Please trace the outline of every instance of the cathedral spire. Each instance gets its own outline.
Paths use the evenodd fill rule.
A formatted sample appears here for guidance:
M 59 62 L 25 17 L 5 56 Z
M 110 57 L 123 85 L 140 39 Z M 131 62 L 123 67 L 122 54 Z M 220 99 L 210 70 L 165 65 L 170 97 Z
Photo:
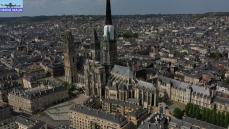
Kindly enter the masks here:
M 117 55 L 117 46 L 115 36 L 115 28 L 112 24 L 111 6 L 111 4 L 110 0 L 107 0 L 106 9 L 106 19 L 104 29 L 103 39 L 104 39 L 102 43 L 101 44 L 101 48 L 100 46 L 101 52 L 101 63 L 104 65 L 109 66 L 109 69 L 111 68 L 110 66 L 113 66 L 116 61 Z
M 96 61 L 100 61 L 100 42 L 95 28 L 94 31 L 94 45 L 95 55 L 95 59 Z
M 99 41 L 96 29 L 94 29 L 94 40 L 96 44 L 98 41 Z
M 96 51 L 99 51 L 100 49 L 100 43 L 96 29 L 94 29 L 94 45 L 93 46 Z
M 107 0 L 106 5 L 106 19 L 105 24 L 108 25 L 112 25 L 112 20 L 111 9 L 111 5 L 110 0 Z

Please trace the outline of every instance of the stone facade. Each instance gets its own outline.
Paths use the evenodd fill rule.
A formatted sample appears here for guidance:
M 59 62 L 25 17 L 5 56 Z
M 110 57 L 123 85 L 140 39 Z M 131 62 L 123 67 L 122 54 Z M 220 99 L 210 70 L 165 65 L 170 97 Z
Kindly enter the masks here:
M 184 104 L 191 103 L 196 104 L 202 107 L 211 108 L 212 108 L 212 97 L 213 93 L 211 90 L 211 89 L 201 86 L 191 84 L 187 83 L 181 82 L 177 80 L 165 77 L 160 76 L 159 78 L 158 76 L 158 84 L 159 96 L 162 97 L 166 95 L 173 101 L 179 102 Z
M 65 41 L 64 48 L 64 63 L 65 77 L 65 81 L 69 83 L 76 83 L 76 80 L 77 76 L 76 78 L 77 66 L 76 49 L 76 45 L 74 43 L 74 39 L 72 33 L 70 31 L 66 31 L 64 35 L 64 43 Z
M 104 31 L 103 40 L 100 42 L 96 31 L 94 29 L 94 42 L 95 43 L 90 46 L 91 49 L 84 49 L 83 47 L 79 47 L 75 45 L 74 44 L 73 37 L 70 31 L 66 31 L 64 41 L 65 41 L 64 54 L 65 77 L 65 81 L 69 83 L 78 83 L 76 84 L 85 88 L 85 90 L 86 94 L 90 96 L 95 96 L 104 97 L 105 95 L 105 87 L 109 77 L 110 71 L 115 64 L 117 60 L 117 47 L 115 33 L 115 28 L 112 24 L 111 12 L 111 8 L 110 1 L 107 1 L 107 18 L 105 19 L 109 19 L 109 23 L 107 21 L 104 27 Z
M 136 128 L 140 123 L 143 120 L 148 116 L 148 112 L 147 110 L 142 108 L 142 107 L 135 104 L 134 104 L 127 102 L 117 100 L 103 99 L 102 104 L 102 110 L 115 115 L 119 114 L 126 117 Z
M 0 101 L 0 121 L 10 117 L 12 114 L 11 108 L 8 106 L 6 105 L 8 104 L 2 103 Z
M 133 71 L 128 67 L 126 67 L 115 65 L 111 72 L 111 76 L 107 87 L 106 86 L 105 98 L 107 99 L 111 99 L 123 101 L 135 101 L 137 105 L 143 106 L 145 108 L 150 108 L 154 106 L 156 106 L 156 102 L 157 94 L 156 87 L 151 83 L 139 80 L 136 79 Z
M 44 86 L 40 86 L 35 89 L 25 90 L 26 91 L 22 90 L 16 89 L 9 93 L 8 97 L 9 103 L 9 104 L 13 109 L 13 110 L 17 112 L 21 112 L 29 114 L 32 114 L 37 112 L 43 110 L 49 106 L 53 106 L 52 105 L 68 98 L 68 91 L 65 87 L 61 86 L 55 87 Z
M 223 112 L 229 112 L 229 102 L 228 98 L 225 98 L 217 96 L 213 99 L 213 103 L 217 110 Z
M 103 96 L 104 92 L 104 89 L 106 81 L 105 74 L 105 70 L 103 66 L 93 60 L 87 60 L 86 64 L 84 66 L 84 79 L 85 83 L 86 95 L 91 96 Z
M 8 119 L 4 120 L 0 122 L 0 129 L 47 129 L 47 124 L 44 122 L 32 119 L 28 117 L 22 116 L 15 116 L 17 117 L 12 117 Z
M 115 115 L 116 114 L 120 114 L 127 117 L 128 114 L 132 112 L 141 108 L 140 106 L 127 102 L 123 101 L 108 99 L 103 99 L 102 102 L 102 110 Z
M 30 65 L 27 69 L 27 70 L 23 75 L 22 81 L 23 85 L 23 88 L 28 89 L 28 88 L 32 88 L 38 86 L 38 82 L 37 80 L 47 77 L 47 72 L 42 68 L 43 67 L 37 64 L 32 64 L 34 65 Z
M 130 124 L 126 118 L 122 116 L 116 116 L 102 111 L 90 108 L 85 106 L 79 105 L 75 105 L 72 109 L 70 115 L 69 113 L 70 119 L 71 127 L 78 129 L 91 129 L 93 128 L 98 129 L 96 128 L 103 129 L 130 129 Z
M 8 93 L 12 91 L 12 90 L 16 88 L 20 88 L 22 86 L 16 81 L 3 81 L 1 82 L 0 83 L 0 102 L 8 102 Z

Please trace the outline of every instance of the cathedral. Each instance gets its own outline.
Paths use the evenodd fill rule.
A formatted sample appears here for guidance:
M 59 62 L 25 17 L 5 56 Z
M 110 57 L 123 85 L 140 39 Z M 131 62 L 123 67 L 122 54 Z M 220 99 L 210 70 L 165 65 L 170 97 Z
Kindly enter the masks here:
M 156 98 L 157 96 L 156 87 L 151 83 L 140 80 L 137 78 L 135 72 L 131 67 L 121 66 L 117 64 L 118 57 L 117 56 L 117 44 L 116 37 L 115 28 L 112 21 L 111 6 L 110 0 L 106 0 L 106 16 L 104 28 L 103 39 L 99 40 L 96 30 L 94 30 L 94 42 L 89 53 L 91 54 L 82 54 L 76 45 L 74 45 L 74 40 L 72 35 L 70 31 L 66 31 L 64 38 L 65 43 L 64 52 L 65 77 L 65 81 L 69 83 L 75 83 L 85 88 L 85 94 L 89 96 L 94 96 L 98 97 L 102 99 L 108 99 L 115 100 L 124 101 L 145 107 L 146 108 L 150 108 L 156 105 Z M 80 60 L 80 55 L 84 55 L 84 61 Z

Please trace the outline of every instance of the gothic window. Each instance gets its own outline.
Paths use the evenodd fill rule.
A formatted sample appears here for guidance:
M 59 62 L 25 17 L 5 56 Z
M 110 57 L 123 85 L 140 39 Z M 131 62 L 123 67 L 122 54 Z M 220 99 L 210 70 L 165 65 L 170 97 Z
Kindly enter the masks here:
M 144 93 L 143 97 L 144 95 L 143 99 L 144 101 L 147 100 L 147 93 L 145 91 Z
M 129 91 L 128 96 L 128 98 L 131 98 L 132 96 L 131 97 L 132 91 Z
M 152 100 L 151 101 L 153 105 L 154 102 L 154 95 L 152 95 Z

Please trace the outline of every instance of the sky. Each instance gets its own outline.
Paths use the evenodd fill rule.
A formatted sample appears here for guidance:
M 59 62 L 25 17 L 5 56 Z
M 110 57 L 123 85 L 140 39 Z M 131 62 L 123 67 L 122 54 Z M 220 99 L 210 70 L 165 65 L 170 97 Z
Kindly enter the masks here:
M 145 14 L 185 14 L 190 13 L 194 14 L 194 13 L 217 12 L 229 12 L 229 0 L 111 0 L 112 4 L 112 13 L 116 15 L 122 15 Z M 51 15 L 67 15 L 71 14 L 78 15 L 104 15 L 105 11 L 105 0 L 24 0 L 24 11 L 21 13 L 6 13 L 0 12 L 0 17 L 24 16 L 30 16 Z M 0 0 L 1 1 L 13 1 L 11 0 Z

